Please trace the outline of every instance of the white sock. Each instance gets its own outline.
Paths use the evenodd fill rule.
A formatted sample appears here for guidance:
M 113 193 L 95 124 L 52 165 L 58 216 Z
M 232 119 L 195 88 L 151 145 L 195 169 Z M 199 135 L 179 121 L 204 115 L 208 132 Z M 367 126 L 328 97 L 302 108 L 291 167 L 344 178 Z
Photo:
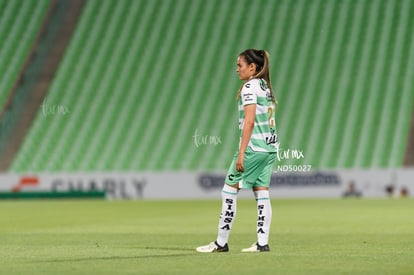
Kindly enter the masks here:
M 257 223 L 257 228 L 258 244 L 262 246 L 268 244 L 269 235 L 272 216 L 272 211 L 269 194 L 269 190 L 259 190 L 254 192 L 257 203 L 258 218 Z
M 230 233 L 236 214 L 236 205 L 237 199 L 238 189 L 232 187 L 226 184 L 225 184 L 222 190 L 222 209 L 221 214 L 219 219 L 218 232 L 217 242 L 220 246 L 224 246 L 228 241 Z

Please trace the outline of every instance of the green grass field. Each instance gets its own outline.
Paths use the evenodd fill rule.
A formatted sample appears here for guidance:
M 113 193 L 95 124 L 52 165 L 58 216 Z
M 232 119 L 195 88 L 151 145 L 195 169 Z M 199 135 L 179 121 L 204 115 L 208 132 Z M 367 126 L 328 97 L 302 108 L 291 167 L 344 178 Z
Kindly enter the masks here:
M 215 239 L 220 206 L 220 201 L 96 201 L 92 200 L 4 201 L 0 201 L 0 274 L 221 274 L 414 274 L 414 200 L 405 199 L 375 200 L 272 200 L 273 210 L 273 219 L 269 253 L 242 254 L 240 250 L 251 245 L 256 239 L 255 230 L 256 213 L 254 200 L 239 200 L 237 216 L 229 243 L 230 253 L 199 254 L 193 249 Z

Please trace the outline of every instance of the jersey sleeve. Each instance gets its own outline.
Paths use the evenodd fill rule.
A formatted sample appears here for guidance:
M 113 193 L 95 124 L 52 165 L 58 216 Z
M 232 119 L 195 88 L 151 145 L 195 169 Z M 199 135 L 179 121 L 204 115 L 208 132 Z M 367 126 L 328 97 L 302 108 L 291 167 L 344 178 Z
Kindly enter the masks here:
M 257 95 L 254 89 L 253 84 L 254 83 L 248 82 L 247 83 L 243 85 L 243 87 L 241 91 L 241 96 L 242 104 L 243 106 L 253 104 L 257 104 Z

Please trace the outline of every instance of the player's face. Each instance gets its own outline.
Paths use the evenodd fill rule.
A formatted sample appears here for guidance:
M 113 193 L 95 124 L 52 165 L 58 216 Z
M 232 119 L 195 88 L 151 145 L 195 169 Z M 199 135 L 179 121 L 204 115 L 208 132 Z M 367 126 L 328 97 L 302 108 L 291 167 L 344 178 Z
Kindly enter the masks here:
M 243 56 L 239 56 L 237 60 L 237 67 L 236 71 L 238 74 L 241 80 L 249 80 L 255 73 L 255 66 L 252 62 L 252 64 L 248 64 Z

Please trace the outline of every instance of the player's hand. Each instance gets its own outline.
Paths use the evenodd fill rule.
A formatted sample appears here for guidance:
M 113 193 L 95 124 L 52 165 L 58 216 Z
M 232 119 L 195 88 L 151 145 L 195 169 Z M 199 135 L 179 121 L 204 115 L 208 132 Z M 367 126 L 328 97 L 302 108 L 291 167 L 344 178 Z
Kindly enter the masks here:
M 239 172 L 243 172 L 244 170 L 244 154 L 239 154 L 238 158 L 236 162 L 236 170 Z

